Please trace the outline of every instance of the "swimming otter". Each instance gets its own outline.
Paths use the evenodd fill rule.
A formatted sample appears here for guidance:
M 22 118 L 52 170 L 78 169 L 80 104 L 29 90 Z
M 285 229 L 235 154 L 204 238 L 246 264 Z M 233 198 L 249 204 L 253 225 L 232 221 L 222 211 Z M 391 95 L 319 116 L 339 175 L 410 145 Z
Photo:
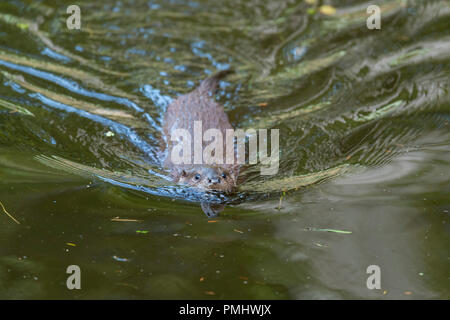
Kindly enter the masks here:
M 191 152 L 190 163 L 175 164 L 171 156 L 173 149 L 176 145 L 171 139 L 176 129 L 185 129 L 190 135 L 190 137 L 194 137 L 194 121 L 201 121 L 201 141 L 202 153 L 205 148 L 210 142 L 206 143 L 203 139 L 204 132 L 210 129 L 218 129 L 221 133 L 223 137 L 223 145 L 225 150 L 226 129 L 233 129 L 225 112 L 222 106 L 213 99 L 213 95 L 216 91 L 219 84 L 220 79 L 233 72 L 232 70 L 224 70 L 202 81 L 199 87 L 189 93 L 179 97 L 169 105 L 164 115 L 164 124 L 163 131 L 167 147 L 166 157 L 164 163 L 165 167 L 171 171 L 171 175 L 174 181 L 178 183 L 185 184 L 204 190 L 214 190 L 229 193 L 233 191 L 236 187 L 239 173 L 239 167 L 236 160 L 233 164 L 228 164 L 223 161 L 219 163 L 202 164 L 194 164 L 194 152 Z M 207 203 L 202 203 L 202 209 L 209 216 L 214 216 L 223 209 L 224 205 L 215 205 Z M 190 150 L 194 150 L 192 145 Z

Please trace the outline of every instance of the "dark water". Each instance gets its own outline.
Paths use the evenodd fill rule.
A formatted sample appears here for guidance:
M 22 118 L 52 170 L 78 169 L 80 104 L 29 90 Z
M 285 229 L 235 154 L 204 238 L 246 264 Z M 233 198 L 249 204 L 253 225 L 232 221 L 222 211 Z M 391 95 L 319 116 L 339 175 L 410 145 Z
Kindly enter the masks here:
M 66 29 L 66 9 L 73 1 L 8 0 L 0 2 L 0 201 L 20 225 L 0 211 L 0 298 L 46 298 L 91 299 L 95 298 L 306 299 L 314 298 L 413 299 L 450 299 L 449 231 L 450 105 L 449 87 L 450 37 L 450 1 L 393 0 L 377 2 L 382 8 L 381 30 L 367 30 L 366 23 L 368 1 L 182 1 L 76 1 L 81 8 L 81 30 Z M 231 66 L 238 72 L 222 83 L 217 99 L 223 103 L 235 128 L 280 128 L 280 170 L 276 176 L 264 177 L 253 172 L 219 218 L 209 222 L 189 192 L 168 182 L 157 158 L 162 115 L 172 97 L 188 92 L 210 73 Z M 82 290 L 69 291 L 66 287 L 66 267 L 75 263 L 82 269 Z M 378 265 L 381 270 L 381 289 L 369 290 L 366 285 L 368 265 Z M 334 15 L 319 13 L 323 3 L 339 9 Z M 134 221 L 113 221 L 117 217 Z

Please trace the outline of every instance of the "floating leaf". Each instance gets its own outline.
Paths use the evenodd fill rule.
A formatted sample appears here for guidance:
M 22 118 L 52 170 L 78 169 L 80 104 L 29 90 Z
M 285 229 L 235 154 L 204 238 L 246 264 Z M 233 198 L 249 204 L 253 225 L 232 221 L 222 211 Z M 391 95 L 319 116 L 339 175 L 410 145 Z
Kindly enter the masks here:
M 335 14 L 337 9 L 332 6 L 328 5 L 322 5 L 319 9 L 319 10 L 322 14 L 330 16 Z
M 25 23 L 17 23 L 17 25 L 20 29 L 25 30 L 27 30 L 29 28 L 29 24 Z
M 312 231 L 317 231 L 330 232 L 344 234 L 350 234 L 353 232 L 351 231 L 339 230 L 335 229 L 321 228 L 307 228 L 307 230 Z
M 142 222 L 142 220 L 132 219 L 127 219 L 116 217 L 114 218 L 112 218 L 111 221 L 122 222 Z
M 35 115 L 26 109 L 20 106 L 18 106 L 7 101 L 0 99 L 0 107 L 3 107 L 13 111 L 16 112 L 22 113 L 22 114 L 31 116 L 35 117 L 33 116 Z

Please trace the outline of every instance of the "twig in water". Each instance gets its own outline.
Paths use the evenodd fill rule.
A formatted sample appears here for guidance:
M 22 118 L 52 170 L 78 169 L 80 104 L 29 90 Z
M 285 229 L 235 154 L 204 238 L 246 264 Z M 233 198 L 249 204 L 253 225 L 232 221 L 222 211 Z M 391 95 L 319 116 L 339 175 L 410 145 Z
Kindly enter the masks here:
M 284 191 L 283 191 L 280 197 L 278 208 L 278 211 L 281 210 L 281 206 L 284 195 L 285 197 L 286 192 Z
M 20 224 L 20 222 L 13 217 L 6 209 L 1 201 L 0 200 L 0 205 L 2 208 L 5 214 L 11 218 L 15 223 Z

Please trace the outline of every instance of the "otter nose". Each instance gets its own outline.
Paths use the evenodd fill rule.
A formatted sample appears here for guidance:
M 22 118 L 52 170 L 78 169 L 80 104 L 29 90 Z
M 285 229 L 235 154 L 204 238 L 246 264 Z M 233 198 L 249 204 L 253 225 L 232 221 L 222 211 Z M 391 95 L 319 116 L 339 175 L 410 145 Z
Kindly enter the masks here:
M 208 183 L 212 184 L 216 184 L 221 182 L 221 181 L 220 177 L 216 176 L 212 176 L 214 177 L 209 177 L 208 179 Z

